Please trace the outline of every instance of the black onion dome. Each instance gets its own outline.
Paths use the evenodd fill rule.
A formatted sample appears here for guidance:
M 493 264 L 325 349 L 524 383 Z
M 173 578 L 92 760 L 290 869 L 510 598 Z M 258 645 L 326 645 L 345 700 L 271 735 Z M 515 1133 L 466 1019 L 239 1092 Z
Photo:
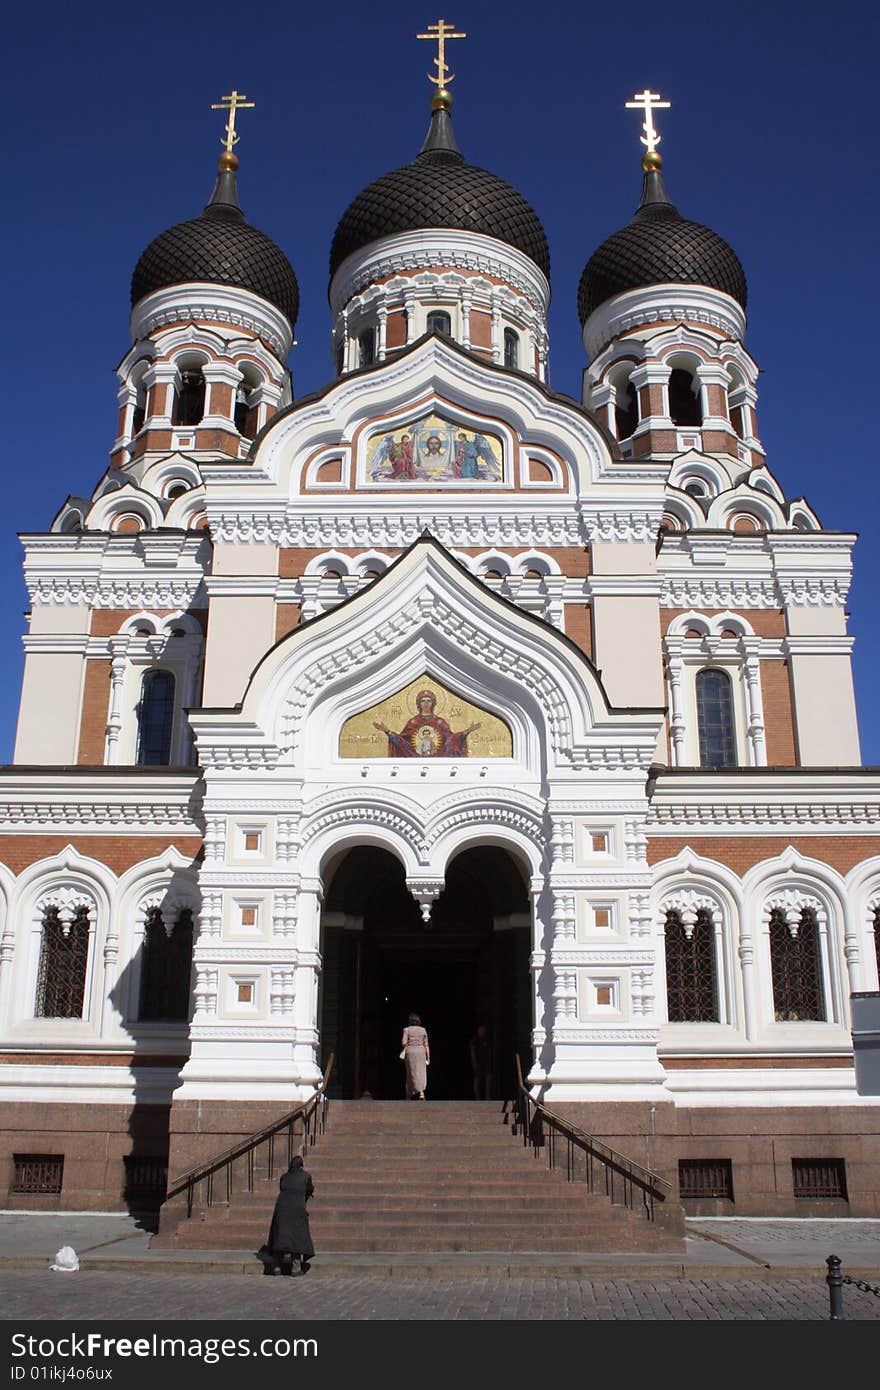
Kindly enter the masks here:
M 699 284 L 724 292 L 746 308 L 747 288 L 744 272 L 736 254 L 724 239 L 708 227 L 684 219 L 669 200 L 660 170 L 652 168 L 645 173 L 641 202 L 631 221 L 604 241 L 586 264 L 579 284 L 578 305 L 581 322 L 585 322 L 592 312 L 612 297 L 633 289 L 663 283 Z
M 330 280 L 347 257 L 373 241 L 411 230 L 442 228 L 470 231 L 496 238 L 524 253 L 549 279 L 549 250 L 545 230 L 531 206 L 517 190 L 493 173 L 467 163 L 456 145 L 447 108 L 435 108 L 424 147 L 413 162 L 386 174 L 367 186 L 350 204 L 337 226 L 330 251 Z
M 295 274 L 285 254 L 268 236 L 247 222 L 238 203 L 234 167 L 224 167 L 221 157 L 221 170 L 210 202 L 198 217 L 173 226 L 156 237 L 143 252 L 134 270 L 131 285 L 131 302 L 133 306 L 148 294 L 176 284 L 198 282 L 226 285 L 249 291 L 272 303 L 294 326 L 299 306 L 299 292 Z

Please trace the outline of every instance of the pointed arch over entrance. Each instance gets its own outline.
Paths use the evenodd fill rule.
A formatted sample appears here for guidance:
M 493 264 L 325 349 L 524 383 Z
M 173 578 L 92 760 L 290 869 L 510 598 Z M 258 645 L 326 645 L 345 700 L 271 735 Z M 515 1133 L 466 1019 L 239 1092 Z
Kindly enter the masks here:
M 335 1093 L 348 1098 L 404 1099 L 404 1076 L 399 1056 L 401 1031 L 410 1012 L 419 1013 L 431 1040 L 430 1100 L 472 1099 L 473 1085 L 469 1044 L 479 1024 L 484 1024 L 492 1044 L 492 1097 L 510 1093 L 516 1051 L 529 1063 L 532 1016 L 529 964 L 531 933 L 527 871 L 506 849 L 480 844 L 459 852 L 447 866 L 444 888 L 433 907 L 427 927 L 406 883 L 403 864 L 386 849 L 360 844 L 326 866 L 322 940 L 322 992 L 319 1015 L 322 1053 L 336 1052 Z

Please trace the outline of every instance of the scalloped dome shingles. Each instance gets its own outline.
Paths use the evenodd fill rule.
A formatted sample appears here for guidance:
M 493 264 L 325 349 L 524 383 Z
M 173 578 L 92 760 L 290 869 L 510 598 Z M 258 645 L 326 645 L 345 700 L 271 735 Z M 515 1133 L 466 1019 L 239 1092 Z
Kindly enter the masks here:
M 581 277 L 578 294 L 578 308 L 582 323 L 607 300 L 629 290 L 662 283 L 698 284 L 711 287 L 729 295 L 745 309 L 747 297 L 746 279 L 739 259 L 725 240 L 710 228 L 684 219 L 667 199 L 661 180 L 653 184 L 648 174 L 642 203 L 631 221 L 604 241 L 589 260 Z
M 156 290 L 187 282 L 203 282 L 226 285 L 250 291 L 276 306 L 294 326 L 299 308 L 299 294 L 296 276 L 285 254 L 268 236 L 246 222 L 241 211 L 226 205 L 209 205 L 198 217 L 178 224 L 159 234 L 146 248 L 135 267 L 131 285 L 131 305 Z
M 529 257 L 549 279 L 549 251 L 546 234 L 534 210 L 518 191 L 493 173 L 467 163 L 456 150 L 426 150 L 409 164 L 388 173 L 371 183 L 353 200 L 339 222 L 333 240 L 330 259 L 331 279 L 346 258 L 371 242 L 406 231 L 428 228 L 445 228 L 475 232 L 501 240 Z

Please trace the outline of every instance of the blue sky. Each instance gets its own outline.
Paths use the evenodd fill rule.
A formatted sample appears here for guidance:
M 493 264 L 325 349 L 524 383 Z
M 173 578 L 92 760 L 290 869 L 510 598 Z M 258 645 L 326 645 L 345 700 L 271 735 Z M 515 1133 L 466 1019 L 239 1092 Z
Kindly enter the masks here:
M 659 119 L 669 192 L 684 215 L 719 230 L 740 255 L 749 281 L 748 347 L 760 365 L 759 427 L 771 467 L 789 496 L 805 495 L 829 529 L 860 532 L 850 609 L 864 761 L 880 765 L 880 732 L 872 694 L 880 672 L 880 618 L 874 564 L 880 521 L 873 356 L 877 299 L 876 61 L 880 24 L 868 4 L 760 3 L 665 7 L 633 0 L 626 6 L 457 2 L 442 13 L 469 37 L 451 46 L 456 136 L 466 157 L 514 183 L 536 207 L 548 233 L 552 256 L 551 385 L 579 398 L 584 356 L 575 304 L 579 272 L 599 241 L 630 218 L 640 191 L 639 117 L 623 104 L 647 84 L 673 102 Z M 105 468 L 115 426 L 115 367 L 128 349 L 129 276 L 142 249 L 159 230 L 197 213 L 211 192 L 223 121 L 210 105 L 235 86 L 258 104 L 239 118 L 240 194 L 247 217 L 282 245 L 298 272 L 302 305 L 291 363 L 297 395 L 319 388 L 331 374 L 326 266 L 334 227 L 349 200 L 370 180 L 416 155 L 427 126 L 431 46 L 413 37 L 440 14 L 420 3 L 293 5 L 154 1 L 138 8 L 50 1 L 38 10 L 18 6 L 4 24 L 8 62 L 4 82 L 7 213 L 4 223 L 5 462 L 8 498 L 0 531 L 0 652 L 0 762 L 11 758 L 21 675 L 24 591 L 18 531 L 45 530 L 67 493 L 89 494 Z

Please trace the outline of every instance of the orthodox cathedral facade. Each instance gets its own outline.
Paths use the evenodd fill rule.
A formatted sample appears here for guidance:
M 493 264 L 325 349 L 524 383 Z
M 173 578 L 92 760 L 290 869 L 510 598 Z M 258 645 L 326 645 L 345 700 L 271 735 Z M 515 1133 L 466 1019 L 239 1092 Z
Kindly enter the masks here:
M 449 91 L 438 81 L 422 151 L 354 197 L 335 231 L 329 269 L 334 371 L 322 391 L 295 400 L 287 365 L 299 303 L 296 276 L 283 250 L 246 220 L 236 195 L 235 110 L 209 205 L 152 241 L 132 276 L 131 347 L 119 366 L 119 422 L 108 468 L 90 497 L 69 496 L 46 532 L 22 537 L 31 607 L 15 763 L 4 769 L 0 844 L 0 1114 L 10 1204 L 105 1208 L 137 1202 L 199 1158 L 209 1158 L 312 1094 L 332 1052 L 331 1092 L 347 1098 L 402 1096 L 399 1028 L 416 1009 L 432 1034 L 432 1100 L 469 1096 L 468 1040 L 481 1022 L 492 1040 L 495 1096 L 512 1096 L 518 1054 L 530 1089 L 583 1128 L 672 1180 L 690 1211 L 877 1214 L 878 1101 L 856 1091 L 849 996 L 877 989 L 880 946 L 880 776 L 860 763 L 845 607 L 854 535 L 827 532 L 804 499 L 784 496 L 759 441 L 756 366 L 746 347 L 746 279 L 723 237 L 678 212 L 665 187 L 647 92 L 642 188 L 636 214 L 591 255 L 577 293 L 587 365 L 581 402 L 548 385 L 549 245 L 537 215 L 517 190 L 461 155 L 452 130 Z

